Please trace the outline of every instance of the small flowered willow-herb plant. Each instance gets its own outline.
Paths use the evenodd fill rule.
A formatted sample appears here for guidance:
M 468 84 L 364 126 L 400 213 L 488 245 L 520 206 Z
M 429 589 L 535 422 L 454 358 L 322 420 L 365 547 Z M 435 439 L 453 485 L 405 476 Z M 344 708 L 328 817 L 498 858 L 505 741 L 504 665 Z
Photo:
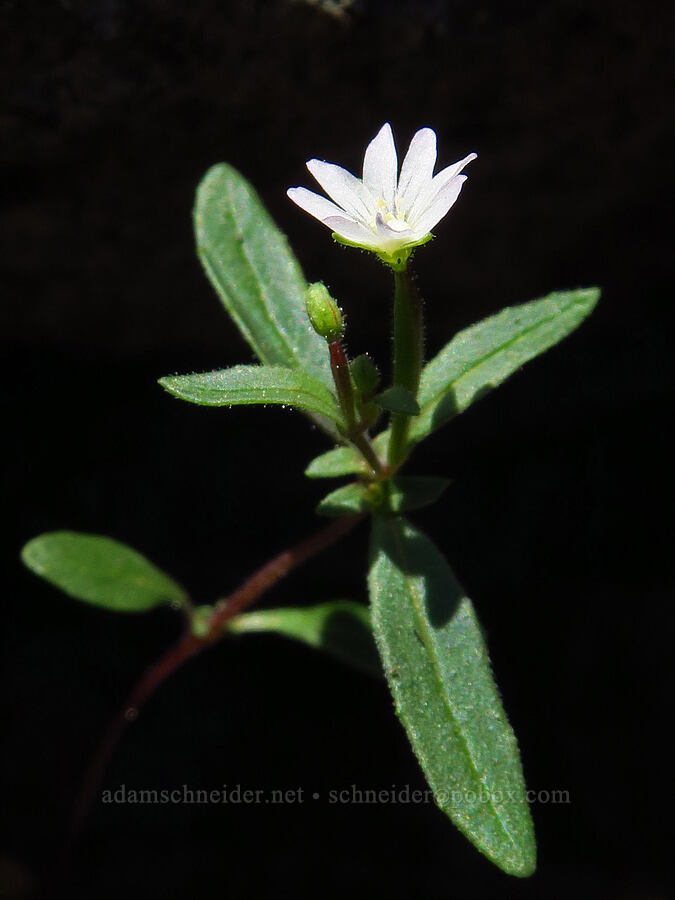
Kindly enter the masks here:
M 400 474 L 414 447 L 522 366 L 573 331 L 592 310 L 600 294 L 596 288 L 565 291 L 504 311 L 459 333 L 424 365 L 422 309 L 409 259 L 458 199 L 472 154 L 434 174 L 437 135 L 428 127 L 415 133 L 399 172 L 391 126 L 385 124 L 366 149 L 361 179 L 334 164 L 312 159 L 306 165 L 331 200 L 298 186 L 287 191 L 293 201 L 332 230 L 335 240 L 373 252 L 394 272 L 393 366 L 391 384 L 382 391 L 379 371 L 367 354 L 350 361 L 344 348 L 342 311 L 321 282 L 308 286 L 285 239 L 246 180 L 226 163 L 212 167 L 198 188 L 195 212 L 196 244 L 208 278 L 261 363 L 159 380 L 173 396 L 201 405 L 228 407 L 241 404 L 290 405 L 310 416 L 337 446 L 313 460 L 305 472 L 309 478 L 352 478 L 321 501 L 316 512 L 335 518 L 331 524 L 275 557 L 221 601 L 196 607 L 180 585 L 131 548 L 105 537 L 62 531 L 40 535 L 23 548 L 23 559 L 32 570 L 77 599 L 120 612 L 140 612 L 167 603 L 185 615 L 184 636 L 140 680 L 110 734 L 117 737 L 156 687 L 183 662 L 227 635 L 272 630 L 323 649 L 364 670 L 385 675 L 399 715 L 437 804 L 480 851 L 507 873 L 524 877 L 534 872 L 536 850 L 518 748 L 494 682 L 483 634 L 476 613 L 439 549 L 402 515 L 440 499 L 448 479 Z M 368 583 L 371 606 L 344 600 L 303 607 L 246 611 L 271 586 L 305 560 L 329 547 L 368 514 L 372 521 Z M 76 824 L 92 799 L 101 765 L 113 748 L 105 743 L 85 778 L 74 816 Z

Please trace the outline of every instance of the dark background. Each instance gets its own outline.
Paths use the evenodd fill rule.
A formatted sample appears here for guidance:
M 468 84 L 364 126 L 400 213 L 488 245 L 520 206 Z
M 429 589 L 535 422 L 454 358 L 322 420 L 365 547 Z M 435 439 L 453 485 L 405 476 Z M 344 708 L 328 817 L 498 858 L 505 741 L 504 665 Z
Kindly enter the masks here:
M 481 2 L 362 0 L 341 15 L 316 3 L 130 0 L 23 3 L 1 3 L 2 325 L 3 504 L 5 513 L 3 830 L 0 898 L 32 896 L 53 870 L 79 778 L 103 730 L 143 668 L 177 636 L 179 624 L 170 612 L 123 618 L 77 605 L 21 569 L 20 545 L 41 531 L 65 527 L 109 534 L 138 548 L 188 586 L 199 603 L 221 597 L 271 554 L 311 532 L 322 485 L 304 480 L 302 467 L 327 445 L 302 417 L 275 409 L 206 410 L 181 404 L 156 387 L 157 376 L 247 362 L 252 358 L 201 273 L 193 248 L 190 213 L 195 186 L 210 164 L 228 160 L 252 180 L 292 243 L 310 280 L 323 278 L 349 314 L 349 347 L 387 364 L 391 285 L 377 261 L 332 245 L 328 232 L 285 199 L 286 186 L 311 183 L 303 164 L 313 155 L 359 170 L 365 144 L 388 119 L 403 151 L 416 128 L 429 124 L 438 131 L 440 167 L 477 150 L 461 199 L 418 258 L 431 356 L 458 329 L 501 308 L 562 288 L 601 284 L 602 304 L 581 330 L 462 416 L 416 453 L 416 471 L 451 475 L 455 483 L 438 506 L 413 517 L 441 546 L 478 607 L 507 710 L 519 738 L 529 787 L 570 791 L 569 805 L 534 804 L 540 863 L 536 876 L 522 883 L 493 869 L 431 805 L 329 805 L 329 789 L 424 785 L 383 685 L 283 639 L 249 637 L 203 654 L 166 685 L 123 740 L 103 787 L 304 788 L 306 803 L 281 806 L 95 806 L 66 879 L 68 898 L 337 896 L 664 899 L 669 893 L 672 748 L 666 737 L 672 703 L 671 453 L 666 438 L 672 403 L 671 283 L 672 141 L 673 6 L 656 2 Z M 264 597 L 267 605 L 308 603 L 339 596 L 363 599 L 366 529 L 361 530 Z

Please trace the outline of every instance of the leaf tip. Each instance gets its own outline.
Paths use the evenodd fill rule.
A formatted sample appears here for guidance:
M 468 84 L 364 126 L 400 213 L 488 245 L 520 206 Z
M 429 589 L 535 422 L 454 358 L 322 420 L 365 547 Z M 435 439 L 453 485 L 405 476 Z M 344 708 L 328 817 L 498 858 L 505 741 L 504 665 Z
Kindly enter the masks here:
M 596 305 L 600 298 L 603 290 L 598 286 L 581 289 L 579 293 L 588 304 L 591 309 Z
M 179 376 L 164 376 L 159 378 L 157 382 L 165 391 L 173 396 L 180 397 L 180 393 L 177 388 L 176 383 Z
M 525 847 L 518 848 L 521 850 L 520 855 L 506 859 L 498 863 L 505 873 L 520 878 L 529 878 L 536 872 L 536 846 L 532 838 L 531 844 Z

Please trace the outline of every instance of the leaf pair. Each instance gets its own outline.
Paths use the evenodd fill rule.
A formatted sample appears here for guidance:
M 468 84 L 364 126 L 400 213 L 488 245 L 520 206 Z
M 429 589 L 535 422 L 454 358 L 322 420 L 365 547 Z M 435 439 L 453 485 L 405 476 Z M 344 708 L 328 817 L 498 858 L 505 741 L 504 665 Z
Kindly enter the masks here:
M 186 591 L 172 578 L 131 547 L 105 536 L 66 531 L 56 531 L 40 535 L 24 545 L 21 559 L 30 570 L 71 597 L 97 607 L 120 613 L 142 613 L 166 604 L 174 608 L 186 607 L 198 621 L 201 611 L 212 611 L 206 607 L 192 609 Z M 276 632 L 322 650 L 372 675 L 381 675 L 381 668 L 373 640 L 368 607 L 351 601 L 339 600 L 302 608 L 270 609 L 240 614 L 227 624 L 227 633 Z
M 376 640 L 398 711 L 439 805 L 483 853 L 512 874 L 526 875 L 534 868 L 534 845 L 515 739 L 506 719 L 491 676 L 488 657 L 472 605 L 464 595 L 438 550 L 418 531 L 401 519 L 376 517 L 374 524 L 369 582 Z M 117 612 L 142 612 L 167 603 L 174 607 L 188 605 L 187 593 L 171 578 L 130 547 L 106 537 L 65 531 L 43 534 L 25 545 L 21 558 L 30 569 L 74 598 Z M 351 601 L 336 601 L 312 607 L 266 610 L 242 614 L 228 624 L 229 633 L 276 632 L 324 650 L 372 675 L 381 671 L 372 637 L 370 610 Z
M 371 512 L 398 513 L 422 508 L 436 502 L 450 484 L 449 479 L 427 476 L 401 476 L 384 483 L 353 483 L 337 489 L 324 497 L 317 507 L 316 513 L 331 517 Z

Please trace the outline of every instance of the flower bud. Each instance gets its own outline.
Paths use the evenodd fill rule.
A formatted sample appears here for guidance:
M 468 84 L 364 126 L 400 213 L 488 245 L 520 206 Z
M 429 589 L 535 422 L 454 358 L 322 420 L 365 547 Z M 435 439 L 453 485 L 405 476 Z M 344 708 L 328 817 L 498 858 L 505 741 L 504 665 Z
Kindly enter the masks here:
M 308 287 L 305 297 L 306 309 L 311 323 L 315 331 L 330 343 L 338 341 L 342 338 L 343 330 L 342 314 L 336 302 L 330 295 L 324 284 L 320 282 L 316 282 Z

